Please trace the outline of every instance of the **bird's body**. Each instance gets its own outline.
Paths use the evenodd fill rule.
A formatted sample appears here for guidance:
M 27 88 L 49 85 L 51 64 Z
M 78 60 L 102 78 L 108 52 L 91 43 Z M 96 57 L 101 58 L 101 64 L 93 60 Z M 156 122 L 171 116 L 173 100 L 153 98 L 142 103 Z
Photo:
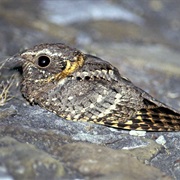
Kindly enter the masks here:
M 118 128 L 154 131 L 180 131 L 180 114 L 161 103 L 142 90 L 137 87 L 126 78 L 121 76 L 118 70 L 109 63 L 97 57 L 85 54 L 84 54 L 76 49 L 71 48 L 63 44 L 41 44 L 19 54 L 18 58 L 22 65 L 23 73 L 22 92 L 25 98 L 31 102 L 39 105 L 47 109 L 68 120 L 92 122 Z

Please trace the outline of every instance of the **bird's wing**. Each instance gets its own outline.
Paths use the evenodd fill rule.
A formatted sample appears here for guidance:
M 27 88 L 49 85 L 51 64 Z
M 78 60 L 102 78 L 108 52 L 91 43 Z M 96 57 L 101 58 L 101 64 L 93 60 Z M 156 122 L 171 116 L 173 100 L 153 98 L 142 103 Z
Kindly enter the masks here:
M 130 118 L 130 120 L 125 124 L 129 124 L 129 128 L 132 129 L 140 130 L 155 131 L 180 131 L 180 113 L 164 104 L 151 97 L 151 96 L 144 92 L 142 94 L 144 105 L 144 107 L 138 110 L 134 116 Z

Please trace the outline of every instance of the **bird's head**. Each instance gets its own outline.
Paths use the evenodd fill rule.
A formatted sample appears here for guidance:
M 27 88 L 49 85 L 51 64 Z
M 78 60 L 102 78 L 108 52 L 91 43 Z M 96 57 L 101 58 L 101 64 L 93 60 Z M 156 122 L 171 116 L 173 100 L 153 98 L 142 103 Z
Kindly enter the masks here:
M 48 91 L 48 87 L 50 90 L 55 84 L 59 83 L 81 68 L 83 66 L 85 59 L 85 55 L 79 51 L 75 49 L 60 43 L 58 44 L 43 44 L 37 45 L 14 56 L 14 57 L 10 58 L 7 64 L 12 67 L 17 65 L 21 69 L 23 78 L 22 85 L 22 92 L 26 98 L 33 102 L 35 97 L 40 93 Z
M 35 46 L 32 48 L 27 50 L 20 54 L 20 58 L 22 58 L 22 65 L 23 77 L 35 82 L 42 81 L 46 82 L 57 81 L 66 77 L 70 75 L 74 72 L 80 68 L 81 68 L 84 63 L 84 55 L 79 51 L 63 44 L 43 44 Z

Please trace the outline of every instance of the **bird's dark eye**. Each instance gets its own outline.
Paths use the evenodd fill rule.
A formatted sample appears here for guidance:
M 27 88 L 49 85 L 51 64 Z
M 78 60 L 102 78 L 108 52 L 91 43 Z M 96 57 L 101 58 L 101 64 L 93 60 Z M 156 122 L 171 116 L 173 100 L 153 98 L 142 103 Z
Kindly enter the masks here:
M 38 59 L 38 65 L 41 67 L 47 67 L 50 63 L 50 58 L 46 56 L 40 56 Z

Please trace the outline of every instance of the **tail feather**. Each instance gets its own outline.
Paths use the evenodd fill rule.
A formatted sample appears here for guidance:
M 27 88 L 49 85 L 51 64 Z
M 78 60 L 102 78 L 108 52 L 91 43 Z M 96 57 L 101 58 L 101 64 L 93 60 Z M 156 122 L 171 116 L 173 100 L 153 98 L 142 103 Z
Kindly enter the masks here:
M 127 125 L 129 125 L 130 129 L 142 130 L 153 131 L 180 131 L 180 114 L 175 111 L 165 107 L 156 107 L 158 106 L 150 108 L 145 108 L 138 111 L 135 116 L 125 123 Z

